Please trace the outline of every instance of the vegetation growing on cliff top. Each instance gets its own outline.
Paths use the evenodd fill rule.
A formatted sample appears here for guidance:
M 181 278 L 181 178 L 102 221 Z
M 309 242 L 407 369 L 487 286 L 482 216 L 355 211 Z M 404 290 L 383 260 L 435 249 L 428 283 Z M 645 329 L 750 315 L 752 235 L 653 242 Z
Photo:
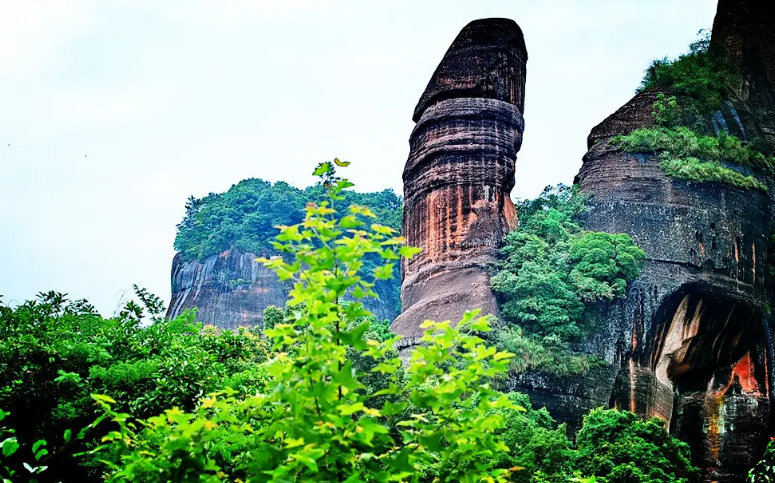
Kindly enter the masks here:
M 685 126 L 711 114 L 721 107 L 722 101 L 731 97 L 734 84 L 740 80 L 735 68 L 710 49 L 710 31 L 700 31 L 701 38 L 690 45 L 689 52 L 672 61 L 667 59 L 655 60 L 647 70 L 638 92 L 649 90 L 660 90 L 670 93 L 670 97 L 659 94 L 652 113 L 659 127 L 637 129 L 626 135 L 613 137 L 612 143 L 629 152 L 659 153 L 660 167 L 668 176 L 699 182 L 722 182 L 739 188 L 767 190 L 767 186 L 751 174 L 738 171 L 722 164 L 726 162 L 762 169 L 769 174 L 775 173 L 775 159 L 766 156 L 756 148 L 723 131 L 719 131 L 717 136 L 702 135 Z M 703 131 L 700 120 L 698 130 Z
M 645 259 L 645 254 L 628 235 L 586 231 L 578 223 L 578 218 L 586 209 L 587 196 L 574 187 L 560 186 L 547 188 L 537 199 L 523 201 L 518 205 L 519 227 L 507 236 L 502 251 L 505 257 L 491 281 L 493 289 L 501 296 L 501 314 L 508 325 L 497 333 L 499 345 L 517 354 L 512 363 L 515 370 L 538 368 L 557 373 L 585 372 L 594 362 L 591 358 L 572 354 L 568 350 L 568 344 L 577 340 L 588 332 L 594 319 L 590 314 L 597 301 L 624 297 L 628 282 L 636 278 Z
M 682 106 L 697 114 L 708 114 L 719 108 L 722 101 L 731 94 L 730 88 L 736 80 L 737 76 L 735 69 L 722 59 L 709 50 L 711 31 L 701 30 L 699 39 L 691 44 L 688 52 L 673 60 L 666 58 L 654 60 L 646 71 L 638 92 L 654 89 L 665 90 L 677 95 Z
M 272 183 L 259 179 L 251 178 L 237 183 L 224 193 L 212 193 L 202 198 L 190 197 L 186 204 L 186 214 L 178 227 L 174 246 L 182 255 L 185 260 L 201 260 L 219 253 L 233 246 L 241 250 L 269 256 L 278 253 L 271 242 L 279 232 L 276 226 L 287 226 L 299 223 L 304 219 L 304 207 L 311 202 L 320 202 L 325 196 L 326 188 L 319 184 L 301 190 L 283 182 Z M 401 198 L 389 189 L 379 192 L 369 193 L 343 192 L 343 205 L 356 204 L 368 207 L 377 217 L 378 222 L 395 230 L 401 229 L 403 207 Z M 383 302 L 400 311 L 400 276 L 397 272 L 392 279 L 380 282 Z M 241 286 L 240 280 L 224 281 L 231 287 Z M 372 269 L 376 262 L 375 258 L 371 255 L 366 259 Z
M 654 105 L 655 110 L 653 114 L 660 125 L 652 128 L 643 128 L 637 129 L 626 135 L 612 137 L 611 143 L 626 152 L 643 153 L 659 153 L 660 168 L 669 176 L 700 182 L 720 182 L 741 188 L 767 190 L 767 186 L 752 175 L 723 166 L 722 162 L 732 162 L 742 166 L 760 169 L 769 174 L 775 173 L 775 158 L 769 157 L 736 137 L 720 131 L 717 136 L 702 135 L 689 128 L 674 124 L 679 122 L 676 110 L 680 110 L 675 103 L 675 98 L 665 98 L 661 93 Z
M 273 184 L 254 177 L 237 183 L 224 193 L 212 193 L 202 198 L 190 197 L 186 204 L 186 214 L 178 226 L 174 247 L 188 260 L 197 259 L 201 261 L 208 257 L 219 253 L 233 246 L 241 250 L 266 255 L 277 253 L 270 241 L 279 233 L 277 226 L 286 226 L 300 223 L 304 217 L 304 209 L 308 202 L 319 202 L 325 194 L 325 187 L 319 184 L 300 190 L 282 181 Z M 368 207 L 375 213 L 379 222 L 396 230 L 400 230 L 402 217 L 402 199 L 389 189 L 380 192 L 368 193 L 346 192 L 343 204 L 357 204 Z

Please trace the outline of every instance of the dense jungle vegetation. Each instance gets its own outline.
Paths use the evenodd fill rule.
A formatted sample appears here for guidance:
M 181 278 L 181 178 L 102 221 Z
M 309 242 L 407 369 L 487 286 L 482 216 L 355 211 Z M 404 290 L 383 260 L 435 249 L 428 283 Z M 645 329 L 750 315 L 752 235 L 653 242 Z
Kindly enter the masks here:
M 261 260 L 281 278 L 295 284 L 286 308 L 267 308 L 265 330 L 220 331 L 197 324 L 191 312 L 171 321 L 163 320 L 159 299 L 137 288 L 140 304 L 130 303 L 116 318 L 104 319 L 85 301 L 68 301 L 62 294 L 48 293 L 17 307 L 0 306 L 1 470 L 4 481 L 216 482 L 356 481 L 473 482 L 537 481 L 695 482 L 698 472 L 690 463 L 687 445 L 669 436 L 660 420 L 644 421 L 627 412 L 600 409 L 588 414 L 574 442 L 544 409 L 534 409 L 525 395 L 501 393 L 492 382 L 508 370 L 513 354 L 486 345 L 492 322 L 470 311 L 454 329 L 449 323 L 426 322 L 423 343 L 404 364 L 397 355 L 393 334 L 365 310 L 360 300 L 374 295 L 374 282 L 392 277 L 399 259 L 415 254 L 391 227 L 376 223 L 377 215 L 365 205 L 346 205 L 348 181 L 335 176 L 333 163 L 322 164 L 316 171 L 326 185 L 327 200 L 306 205 L 304 219 L 281 229 L 274 246 L 283 256 Z M 589 296 L 618 297 L 622 267 L 580 286 Z M 537 330 L 565 337 L 559 323 L 540 321 Z M 582 255 L 565 284 L 587 275 Z M 363 259 L 372 253 L 380 262 L 369 269 Z M 604 240 L 604 246 L 621 242 Z
M 628 283 L 637 277 L 646 257 L 628 235 L 583 230 L 580 220 L 585 211 L 589 197 L 576 187 L 560 186 L 546 188 L 537 199 L 520 201 L 517 206 L 519 227 L 507 236 L 502 250 L 504 257 L 491 281 L 492 287 L 501 297 L 501 315 L 505 322 L 495 333 L 496 344 L 502 349 L 517 354 L 512 360 L 512 370 L 520 372 L 530 369 L 539 369 L 556 374 L 583 373 L 601 362 L 594 357 L 574 354 L 569 349 L 570 344 L 579 340 L 594 328 L 597 303 L 624 297 Z

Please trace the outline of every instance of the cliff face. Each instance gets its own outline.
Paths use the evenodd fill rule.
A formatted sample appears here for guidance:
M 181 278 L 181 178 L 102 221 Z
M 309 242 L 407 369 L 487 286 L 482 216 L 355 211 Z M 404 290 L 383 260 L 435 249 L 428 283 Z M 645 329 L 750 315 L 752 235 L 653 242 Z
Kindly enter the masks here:
M 402 311 L 392 326 L 394 332 L 406 336 L 409 343 L 423 332 L 418 326 L 426 319 L 458 321 L 466 309 L 480 308 L 486 313 L 497 313 L 497 306 L 489 285 L 488 265 L 495 260 L 503 237 L 516 225 L 516 213 L 509 196 L 514 184 L 514 165 L 521 142 L 524 123 L 522 115 L 527 55 L 521 30 L 514 21 L 504 19 L 486 19 L 472 22 L 461 31 L 437 68 L 414 112 L 415 127 L 410 137 L 410 153 L 404 171 L 404 217 L 403 232 L 408 244 L 422 249 L 421 253 L 402 265 Z
M 180 253 L 175 256 L 172 267 L 172 298 L 166 316 L 172 319 L 187 309 L 198 308 L 197 319 L 206 324 L 211 324 L 223 329 L 233 329 L 240 326 L 263 326 L 263 310 L 270 305 L 283 307 L 287 300 L 291 285 L 280 281 L 274 273 L 255 260 L 259 255 L 232 248 L 217 255 L 211 256 L 203 261 L 183 261 Z M 375 288 L 380 299 L 366 299 L 363 304 L 379 318 L 392 320 L 396 315 L 396 307 L 390 303 L 390 288 L 387 281 L 380 281 Z
M 768 318 L 768 244 L 772 231 L 772 181 L 767 174 L 730 163 L 727 167 L 754 174 L 770 186 L 769 192 L 753 189 L 740 189 L 724 183 L 697 183 L 665 176 L 655 155 L 624 153 L 607 143 L 612 136 L 652 125 L 651 110 L 657 93 L 644 91 L 592 130 L 588 142 L 589 149 L 577 178 L 581 188 L 594 194 L 585 229 L 628 233 L 649 256 L 640 278 L 630 285 L 627 299 L 601 310 L 598 332 L 577 349 L 599 356 L 611 364 L 612 370 L 595 372 L 577 385 L 582 388 L 577 394 L 591 406 L 609 404 L 647 416 L 658 416 L 669 422 L 671 432 L 691 445 L 695 463 L 702 468 L 705 481 L 740 481 L 762 453 L 771 433 L 773 339 Z M 737 61 L 741 80 L 734 95 L 724 102 L 721 109 L 703 121 L 710 130 L 725 130 L 744 139 L 759 138 L 769 144 L 773 126 L 772 69 L 775 56 L 772 14 L 764 14 L 758 2 L 720 1 L 710 47 Z M 568 396 L 561 381 L 521 381 L 542 396 L 552 410 L 573 420 L 579 416 L 567 408 Z
M 262 313 L 265 307 L 272 305 L 283 307 L 291 287 L 287 284 L 281 283 L 276 275 L 255 260 L 258 255 L 233 248 L 207 258 L 201 264 L 198 260 L 184 261 L 179 253 L 174 257 L 172 271 L 172 298 L 167 314 L 167 318 L 174 318 L 186 309 L 199 308 L 197 319 L 206 324 L 211 324 L 223 329 L 233 329 L 239 326 L 247 326 L 262 325 Z
M 772 3 L 766 0 L 719 0 L 717 14 L 714 21 L 710 48 L 724 57 L 741 72 L 740 81 L 735 87 L 733 103 L 745 128 L 744 132 L 737 134 L 742 138 L 766 146 L 771 153 L 775 148 L 775 82 L 775 11 L 772 7 Z
M 588 152 L 575 182 L 594 195 L 584 224 L 587 230 L 629 234 L 648 256 L 640 278 L 629 285 L 626 299 L 598 306 L 596 330 L 573 349 L 596 356 L 608 364 L 582 376 L 558 377 L 538 372 L 516 375 L 506 382 L 507 388 L 528 393 L 536 406 L 547 406 L 553 416 L 576 430 L 589 409 L 607 405 L 666 420 L 672 433 L 691 444 L 693 456 L 706 481 L 743 481 L 773 432 L 773 343 L 768 304 L 772 289 L 769 258 L 775 183 L 767 173 L 726 161 L 725 167 L 758 177 L 770 190 L 742 189 L 719 182 L 698 183 L 666 176 L 656 155 L 624 153 L 608 142 L 612 137 L 655 124 L 652 113 L 658 92 L 649 91 L 639 94 L 595 128 L 588 137 Z M 419 325 L 424 319 L 457 320 L 463 310 L 478 307 L 495 314 L 496 304 L 488 285 L 487 265 L 495 260 L 502 237 L 515 226 L 516 216 L 508 197 L 513 184 L 515 158 L 521 142 L 526 53 L 521 33 L 514 22 L 492 19 L 469 23 L 450 47 L 415 109 L 410 154 L 404 172 L 405 196 L 404 234 L 409 245 L 422 247 L 423 252 L 403 266 L 402 312 L 392 328 L 410 339 L 420 334 Z M 775 10 L 761 0 L 720 0 L 710 50 L 724 57 L 737 69 L 738 81 L 716 113 L 696 119 L 706 133 L 725 131 L 769 152 L 775 145 Z

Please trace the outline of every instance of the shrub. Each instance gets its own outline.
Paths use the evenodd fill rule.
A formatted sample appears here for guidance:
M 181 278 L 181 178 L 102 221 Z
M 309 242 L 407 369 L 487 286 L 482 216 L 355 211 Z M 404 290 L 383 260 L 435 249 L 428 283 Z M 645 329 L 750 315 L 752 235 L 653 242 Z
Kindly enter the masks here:
M 491 388 L 489 380 L 506 369 L 509 355 L 484 346 L 483 339 L 460 330 L 469 326 L 476 331 L 489 331 L 489 323 L 469 311 L 456 329 L 449 322 L 425 324 L 426 333 L 407 365 L 405 377 L 400 377 L 402 364 L 398 357 L 386 357 L 396 339 L 382 343 L 366 337 L 371 325 L 361 300 L 372 295 L 375 281 L 391 277 L 397 259 L 414 253 L 391 228 L 369 222 L 376 216 L 366 207 L 353 205 L 340 216 L 337 211 L 349 182 L 335 177 L 330 162 L 315 170 L 331 193 L 329 200 L 307 207 L 304 222 L 282 228 L 274 247 L 288 257 L 262 260 L 267 266 L 294 285 L 288 304 L 292 315 L 265 333 L 272 343 L 274 356 L 266 364 L 268 382 L 261 393 L 240 398 L 230 390 L 206 397 L 196 411 L 188 413 L 176 408 L 137 424 L 111 408 L 115 402 L 101 395 L 95 398 L 120 428 L 109 435 L 115 455 L 108 481 L 215 481 L 238 478 L 244 481 L 416 481 L 428 467 L 444 468 L 436 474 L 440 482 L 506 481 L 509 471 L 495 469 L 495 459 L 507 448 L 495 433 L 503 428 L 504 416 L 497 410 L 515 407 L 510 399 Z M 354 366 L 351 357 L 355 353 L 379 361 L 369 372 L 382 374 L 387 383 L 384 389 L 371 394 L 362 390 L 364 373 Z M 242 451 L 219 460 L 209 448 L 225 446 L 225 438 L 231 438 Z M 364 279 L 358 275 L 364 267 L 365 254 L 378 254 L 382 262 Z M 412 415 L 403 411 L 410 402 L 418 410 Z M 378 406 L 378 396 L 394 396 L 396 403 L 384 398 Z M 353 296 L 345 303 L 345 294 Z
M 274 329 L 277 325 L 282 323 L 284 319 L 284 314 L 283 309 L 273 305 L 270 305 L 263 310 L 263 329 L 266 330 Z
M 728 62 L 709 51 L 710 31 L 700 31 L 701 38 L 690 45 L 690 50 L 673 61 L 666 58 L 653 61 L 646 71 L 641 84 L 637 92 L 653 89 L 659 89 L 668 90 L 678 96 L 683 107 L 699 114 L 706 114 L 718 109 L 722 101 L 730 95 L 732 87 L 738 78 L 737 71 Z
M 50 448 L 63 446 L 65 431 L 76 432 L 94 419 L 94 409 L 90 393 L 103 393 L 122 401 L 116 408 L 138 417 L 148 417 L 174 405 L 189 410 L 193 410 L 201 397 L 228 384 L 247 390 L 261 385 L 263 378 L 258 363 L 267 359 L 267 344 L 256 334 L 244 328 L 234 332 L 205 329 L 194 321 L 194 313 L 188 312 L 171 321 L 156 318 L 160 310 L 155 297 L 138 287 L 139 294 L 150 306 L 127 305 L 118 318 L 104 319 L 85 301 L 68 301 L 65 295 L 52 292 L 40 294 L 38 299 L 13 308 L 0 305 L 0 408 L 10 412 L 5 421 L 16 430 L 15 437 L 23 447 L 30 448 L 38 439 L 47 441 Z M 99 464 L 93 455 L 87 454 L 77 460 L 73 455 L 94 447 L 104 433 L 97 431 L 82 439 L 71 441 L 66 450 L 44 456 L 40 464 L 48 467 L 43 479 L 57 482 L 67 477 L 75 481 L 101 481 Z M 20 455 L 12 455 L 6 465 L 22 474 L 27 474 Z M 147 327 L 139 321 L 146 310 L 157 320 Z

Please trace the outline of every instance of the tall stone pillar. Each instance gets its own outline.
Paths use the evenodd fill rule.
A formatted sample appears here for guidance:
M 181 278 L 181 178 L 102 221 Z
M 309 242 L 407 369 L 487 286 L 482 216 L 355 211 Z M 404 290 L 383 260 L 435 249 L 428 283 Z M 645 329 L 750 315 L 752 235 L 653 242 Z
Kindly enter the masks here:
M 480 308 L 485 313 L 496 313 L 497 306 L 489 285 L 489 267 L 496 259 L 503 237 L 517 224 L 516 211 L 509 197 L 513 187 L 516 156 L 521 144 L 524 125 L 523 108 L 527 55 L 522 32 L 514 21 L 506 19 L 484 19 L 471 22 L 458 35 L 434 73 L 414 112 L 413 120 L 417 123 L 410 137 L 410 153 L 404 171 L 404 232 L 408 245 L 422 248 L 422 253 L 403 263 L 402 312 L 392 326 L 393 331 L 406 337 L 409 343 L 423 332 L 419 327 L 426 319 L 457 322 L 466 310 Z

